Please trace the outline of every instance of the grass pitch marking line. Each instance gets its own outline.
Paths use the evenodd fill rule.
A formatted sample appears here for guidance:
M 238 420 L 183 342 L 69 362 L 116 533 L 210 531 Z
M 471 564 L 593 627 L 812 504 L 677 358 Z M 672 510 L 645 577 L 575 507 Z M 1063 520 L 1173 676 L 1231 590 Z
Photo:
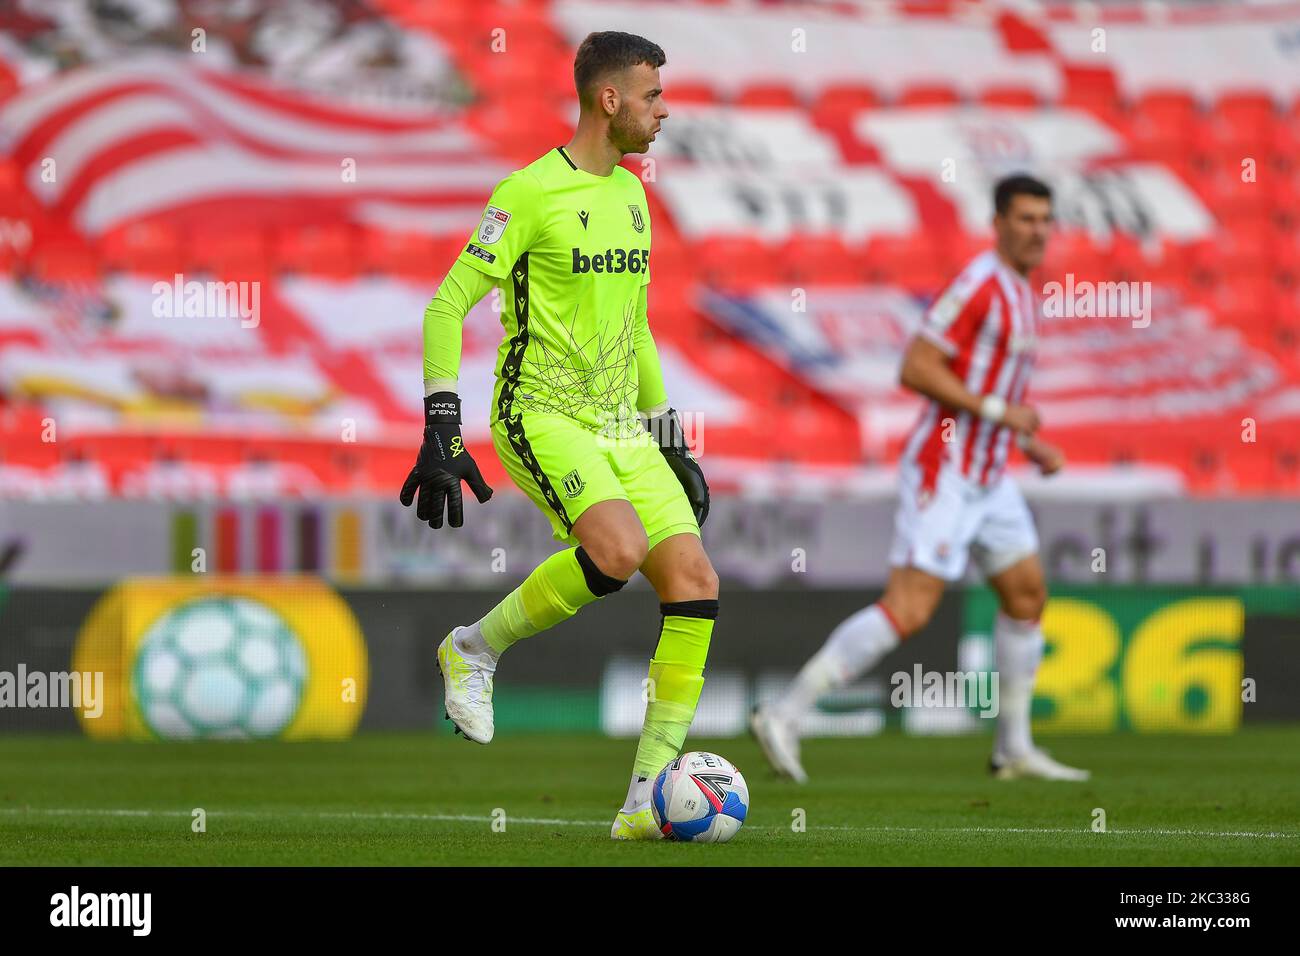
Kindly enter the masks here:
M 835 826 L 810 827 L 810 829 L 863 832 L 962 833 L 980 833 L 997 834 L 1016 833 L 1039 834 L 1088 834 L 1094 832 L 1089 828 L 1045 827 L 955 827 Z M 1247 838 L 1296 839 L 1300 834 L 1281 832 L 1257 831 L 1206 831 L 1190 829 L 1141 828 L 1123 828 L 1104 831 L 1101 835 L 1133 835 L 1192 836 L 1222 838 Z
M 291 817 L 318 819 L 351 819 L 491 823 L 494 817 L 484 815 L 419 813 L 413 812 L 214 810 L 208 815 L 220 817 L 268 818 Z M 894 826 L 827 826 L 809 826 L 810 830 L 849 832 L 901 833 L 1070 834 L 1092 834 L 1092 829 L 1060 827 L 916 827 Z M 0 814 L 19 815 L 138 817 L 191 817 L 191 811 L 138 809 L 9 807 L 0 809 Z M 1268 831 L 1207 831 L 1188 829 L 1147 828 L 1111 829 L 1100 835 L 1130 835 L 1181 836 L 1232 839 L 1296 839 L 1300 834 Z M 556 818 L 519 817 L 507 814 L 507 822 L 529 825 L 607 827 L 608 821 L 580 820 Z M 785 830 L 784 826 L 750 826 L 757 830 Z
M 467 814 L 432 814 L 428 813 L 297 811 L 209 810 L 207 816 L 270 819 L 289 817 L 323 819 L 407 820 L 434 822 L 465 822 L 492 823 L 494 818 L 490 816 Z M 89 808 L 85 809 L 22 807 L 16 808 L 0 808 L 0 814 L 21 815 L 136 817 L 192 817 L 192 810 L 168 810 Z M 609 822 L 552 818 L 516 817 L 506 814 L 507 823 L 573 826 L 609 826 Z

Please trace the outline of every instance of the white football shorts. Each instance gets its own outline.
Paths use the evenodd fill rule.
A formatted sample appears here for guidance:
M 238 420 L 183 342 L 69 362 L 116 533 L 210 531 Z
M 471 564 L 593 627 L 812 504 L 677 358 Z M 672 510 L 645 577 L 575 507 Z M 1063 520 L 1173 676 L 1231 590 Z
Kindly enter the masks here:
M 890 566 L 911 566 L 948 581 L 957 581 L 964 575 L 969 558 L 973 556 L 984 578 L 995 576 L 1023 559 L 1037 553 L 1039 543 L 1032 515 L 1018 487 L 1005 473 L 985 488 L 961 476 L 955 467 L 942 465 L 933 490 L 922 492 L 920 468 L 904 462 L 900 467 L 900 499 L 895 518 L 895 533 L 889 554 Z

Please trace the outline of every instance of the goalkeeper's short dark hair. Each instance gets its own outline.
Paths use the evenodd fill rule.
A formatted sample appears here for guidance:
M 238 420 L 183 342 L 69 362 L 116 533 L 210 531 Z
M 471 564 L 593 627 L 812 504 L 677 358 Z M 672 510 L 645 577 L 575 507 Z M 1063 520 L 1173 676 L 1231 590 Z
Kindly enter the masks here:
M 1052 195 L 1050 188 L 1040 180 L 1025 174 L 1016 174 L 999 179 L 994 190 L 994 204 L 996 212 L 1003 216 L 1009 208 L 1014 197 L 1018 195 L 1030 195 L 1051 201 Z
M 574 66 L 574 81 L 580 103 L 584 106 L 592 104 L 595 85 L 612 73 L 620 72 L 639 64 L 647 64 L 656 68 L 665 65 L 666 55 L 660 46 L 642 37 L 620 31 L 604 31 L 589 33 L 577 50 Z

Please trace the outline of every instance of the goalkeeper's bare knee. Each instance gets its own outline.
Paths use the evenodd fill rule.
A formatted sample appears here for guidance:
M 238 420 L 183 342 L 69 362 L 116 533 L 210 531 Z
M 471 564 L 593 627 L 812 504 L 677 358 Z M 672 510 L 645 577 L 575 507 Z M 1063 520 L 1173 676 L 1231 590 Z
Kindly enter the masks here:
M 673 601 L 715 600 L 719 597 L 720 587 L 719 578 L 706 554 L 701 550 L 696 554 L 681 561 L 670 570 L 664 591 L 671 593 Z

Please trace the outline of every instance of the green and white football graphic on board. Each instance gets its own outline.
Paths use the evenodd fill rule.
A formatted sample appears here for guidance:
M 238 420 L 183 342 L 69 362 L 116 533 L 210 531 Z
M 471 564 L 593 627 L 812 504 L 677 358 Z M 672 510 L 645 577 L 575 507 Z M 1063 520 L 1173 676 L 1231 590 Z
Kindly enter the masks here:
M 244 597 L 205 597 L 188 601 L 168 611 L 147 630 L 136 652 L 131 688 L 143 722 L 157 736 L 166 739 L 235 739 L 276 737 L 292 720 L 301 701 L 308 668 L 302 644 L 278 613 L 258 602 Z

